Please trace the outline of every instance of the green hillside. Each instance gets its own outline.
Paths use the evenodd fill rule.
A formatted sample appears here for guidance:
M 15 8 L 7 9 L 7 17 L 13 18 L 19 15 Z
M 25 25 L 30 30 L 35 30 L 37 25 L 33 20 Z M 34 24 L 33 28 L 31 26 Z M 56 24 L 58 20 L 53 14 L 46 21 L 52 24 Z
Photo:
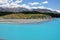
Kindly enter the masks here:
M 0 18 L 3 19 L 38 19 L 43 18 L 41 19 L 46 18 L 51 18 L 51 16 L 45 14 L 41 14 L 37 12 L 20 12 L 22 13 L 14 12 L 16 13 L 12 12 L 0 12 Z

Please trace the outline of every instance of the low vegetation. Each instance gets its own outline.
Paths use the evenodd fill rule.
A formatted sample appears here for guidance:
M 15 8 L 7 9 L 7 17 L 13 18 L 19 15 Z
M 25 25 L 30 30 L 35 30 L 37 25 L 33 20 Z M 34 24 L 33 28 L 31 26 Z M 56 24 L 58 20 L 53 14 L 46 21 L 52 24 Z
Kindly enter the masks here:
M 51 16 L 47 13 L 42 13 L 34 11 L 32 12 L 19 12 L 21 13 L 17 12 L 0 12 L 0 18 L 3 19 L 40 19 L 43 18 L 41 19 L 46 18 L 51 18 Z M 50 14 L 51 14 L 51 13 L 50 12 Z
M 1 16 L 0 17 L 0 18 L 9 19 L 36 19 L 43 18 L 47 18 L 47 15 L 41 14 L 25 14 L 19 13 L 21 14 L 12 14 Z

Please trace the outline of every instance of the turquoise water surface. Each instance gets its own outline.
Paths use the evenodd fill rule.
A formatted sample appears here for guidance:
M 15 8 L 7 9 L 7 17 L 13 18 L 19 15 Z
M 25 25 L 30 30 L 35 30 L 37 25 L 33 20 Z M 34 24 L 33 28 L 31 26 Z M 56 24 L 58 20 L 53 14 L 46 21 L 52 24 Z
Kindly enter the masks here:
M 60 18 L 59 18 L 46 22 L 35 24 L 0 24 L 0 39 L 3 38 L 1 39 L 10 40 L 60 40 Z

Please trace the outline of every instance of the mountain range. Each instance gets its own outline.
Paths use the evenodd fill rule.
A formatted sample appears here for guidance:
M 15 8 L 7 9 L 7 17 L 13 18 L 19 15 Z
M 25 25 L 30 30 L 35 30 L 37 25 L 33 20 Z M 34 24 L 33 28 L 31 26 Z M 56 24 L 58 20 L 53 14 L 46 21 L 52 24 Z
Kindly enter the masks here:
M 12 8 L 8 8 L 0 7 L 0 12 L 18 12 L 29 11 L 35 11 L 45 13 L 52 13 L 59 14 L 59 12 L 50 10 L 48 9 L 37 9 L 39 8 L 35 9 L 29 9 L 22 7 Z

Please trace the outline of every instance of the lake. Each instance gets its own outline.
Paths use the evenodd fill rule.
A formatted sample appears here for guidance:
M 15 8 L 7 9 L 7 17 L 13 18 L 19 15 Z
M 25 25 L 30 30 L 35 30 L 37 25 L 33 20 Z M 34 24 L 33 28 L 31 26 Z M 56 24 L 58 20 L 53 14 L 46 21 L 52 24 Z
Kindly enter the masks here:
M 11 40 L 60 40 L 60 18 L 56 18 L 56 19 L 46 22 L 39 23 L 31 24 L 0 24 L 0 39 Z

